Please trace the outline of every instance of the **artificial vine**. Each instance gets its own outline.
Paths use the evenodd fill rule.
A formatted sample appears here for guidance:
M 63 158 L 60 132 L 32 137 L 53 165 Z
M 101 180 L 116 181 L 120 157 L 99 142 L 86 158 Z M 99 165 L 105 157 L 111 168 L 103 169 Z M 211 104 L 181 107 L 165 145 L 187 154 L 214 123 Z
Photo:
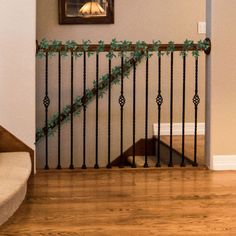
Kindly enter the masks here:
M 128 77 L 134 63 L 139 64 L 144 56 L 150 58 L 155 52 L 158 56 L 169 55 L 175 51 L 175 42 L 170 41 L 165 52 L 160 50 L 161 44 L 160 40 L 152 42 L 151 47 L 145 41 L 137 41 L 134 48 L 131 53 L 127 54 L 132 45 L 132 42 L 126 40 L 122 41 L 117 41 L 116 39 L 112 39 L 110 46 L 110 50 L 106 55 L 107 58 L 111 60 L 114 58 L 123 56 L 124 60 L 124 67 L 123 71 L 125 77 Z M 82 42 L 82 46 L 77 44 L 74 40 L 70 40 L 63 44 L 62 42 L 57 40 L 49 41 L 45 39 L 42 39 L 37 48 L 37 58 L 43 58 L 47 55 L 53 57 L 60 51 L 60 56 L 67 57 L 69 52 L 73 52 L 73 57 L 78 58 L 82 56 L 83 52 L 87 52 L 88 57 L 89 57 L 96 53 L 104 52 L 105 44 L 103 41 L 99 41 L 97 47 L 91 51 L 90 48 L 91 43 L 89 39 Z M 36 142 L 37 142 L 46 135 L 50 135 L 54 133 L 59 122 L 62 124 L 70 120 L 71 114 L 80 115 L 83 105 L 88 105 L 95 97 L 97 92 L 96 87 L 96 81 L 93 81 L 93 86 L 91 89 L 87 89 L 85 96 L 77 96 L 74 100 L 73 106 L 68 105 L 63 108 L 61 114 L 55 113 L 48 121 L 47 127 L 39 128 L 36 131 Z M 180 52 L 180 56 L 187 56 L 189 51 L 192 50 L 192 55 L 196 58 L 200 56 L 200 51 L 207 50 L 209 46 L 207 42 L 200 40 L 194 48 L 194 40 L 185 40 L 182 51 Z M 99 78 L 98 91 L 99 97 L 102 97 L 108 88 L 109 80 L 109 73 Z M 122 71 L 120 66 L 117 66 L 112 69 L 111 76 L 111 85 L 119 83 Z

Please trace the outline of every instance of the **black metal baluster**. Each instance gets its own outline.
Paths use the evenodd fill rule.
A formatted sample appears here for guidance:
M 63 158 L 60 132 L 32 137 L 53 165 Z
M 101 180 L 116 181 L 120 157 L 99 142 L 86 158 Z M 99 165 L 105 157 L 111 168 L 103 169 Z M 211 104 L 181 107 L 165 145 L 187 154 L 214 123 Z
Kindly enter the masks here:
M 46 129 L 45 134 L 45 157 L 46 161 L 45 166 L 45 170 L 47 170 L 49 169 L 48 160 L 48 108 L 50 104 L 50 100 L 48 94 L 48 52 L 46 52 L 45 59 L 46 59 L 45 62 L 45 96 L 43 100 L 43 102 L 45 109 L 45 125 Z
M 183 93 L 182 110 L 182 158 L 181 165 L 179 166 L 184 167 L 185 167 L 185 107 L 186 91 L 186 57 L 184 54 L 183 59 Z
M 98 111 L 99 105 L 98 101 L 99 97 L 98 94 L 99 96 L 99 90 L 98 92 L 99 86 L 99 53 L 97 53 L 96 56 L 96 132 L 95 137 L 96 135 L 95 146 L 95 164 L 94 168 L 97 169 L 99 169 L 98 160 L 98 118 L 99 120 L 98 115 Z
M 170 151 L 169 162 L 168 166 L 171 167 L 175 166 L 173 164 L 173 155 L 172 157 L 173 153 L 173 61 L 174 59 L 173 52 L 171 52 L 171 67 L 170 90 Z
M 156 100 L 156 102 L 158 106 L 158 135 L 157 152 L 157 160 L 156 167 L 161 167 L 160 156 L 160 145 L 161 141 L 160 137 L 161 125 L 161 107 L 163 103 L 163 98 L 161 94 L 161 55 L 159 55 L 158 58 L 158 94 Z
M 126 101 L 124 95 L 124 56 L 122 51 L 121 62 L 121 88 L 119 100 L 120 108 L 120 151 L 121 163 L 119 167 L 122 168 L 124 167 L 124 161 L 125 163 L 123 152 L 123 120 L 124 106 Z
M 58 115 L 59 113 L 58 118 L 58 164 L 57 169 L 61 169 L 61 122 L 60 118 L 61 110 L 61 54 L 62 53 L 58 52 Z
M 134 62 L 133 65 L 133 159 L 132 168 L 136 168 L 135 158 L 136 152 L 136 148 L 135 144 L 136 140 L 136 62 Z
M 148 166 L 148 91 L 149 69 L 149 62 L 148 53 L 147 51 L 146 62 L 146 86 L 145 88 L 146 92 L 145 94 L 146 98 L 145 103 L 145 159 L 144 168 L 147 168 Z
M 197 159 L 197 136 L 198 114 L 198 106 L 200 102 L 200 99 L 198 93 L 198 58 L 196 58 L 195 63 L 195 94 L 193 98 L 193 102 L 195 107 L 195 122 L 194 139 L 194 161 L 193 166 L 196 167 L 198 166 Z
M 74 88 L 74 58 L 73 51 L 71 51 L 71 118 L 70 135 L 71 135 L 70 140 L 71 141 L 70 146 L 70 167 L 68 168 L 73 169 L 74 169 L 74 163 L 73 165 L 74 160 L 72 159 L 74 159 L 73 154 L 74 152 L 73 147 L 74 145 L 73 140 L 74 142 L 73 137 L 74 126 L 73 128 L 74 125 L 73 120 L 73 108 L 72 110 L 73 104 Z
M 87 54 L 86 56 L 86 51 L 84 51 L 83 60 L 84 60 L 83 64 L 84 62 L 83 68 L 84 66 L 83 77 L 84 77 L 83 80 L 83 102 L 82 100 L 83 106 L 83 162 L 82 169 L 86 169 L 87 168 L 86 165 L 86 98 L 87 100 L 86 95 L 86 58 Z
M 108 91 L 108 161 L 107 168 L 111 168 L 112 167 L 111 164 L 111 157 L 110 159 L 111 153 L 111 59 L 109 58 L 109 74 Z

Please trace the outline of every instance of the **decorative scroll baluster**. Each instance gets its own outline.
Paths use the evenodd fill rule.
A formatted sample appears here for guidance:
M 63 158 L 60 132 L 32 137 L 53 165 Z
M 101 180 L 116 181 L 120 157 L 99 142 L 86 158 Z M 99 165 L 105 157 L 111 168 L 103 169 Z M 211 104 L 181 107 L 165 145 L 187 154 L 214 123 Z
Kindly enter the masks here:
M 61 109 L 61 54 L 62 53 L 58 52 L 58 115 L 59 113 L 58 120 L 58 164 L 57 169 L 61 169 L 61 123 L 60 119 Z
M 196 58 L 195 63 L 195 94 L 193 98 L 194 108 L 195 106 L 195 122 L 194 139 L 194 161 L 193 166 L 196 167 L 198 166 L 197 159 L 197 136 L 198 114 L 198 106 L 200 102 L 200 99 L 198 93 L 198 58 Z
M 175 166 L 173 164 L 173 66 L 174 56 L 172 51 L 171 53 L 171 67 L 170 90 L 170 151 L 169 162 L 168 166 L 171 167 Z
M 83 58 L 83 89 L 83 102 L 82 100 L 83 106 L 83 162 L 82 169 L 86 169 L 87 168 L 86 165 L 86 98 L 85 100 L 86 96 L 86 51 L 84 51 Z
M 149 63 L 148 52 L 147 50 L 146 63 L 146 85 L 145 90 L 146 90 L 145 94 L 146 98 L 145 103 L 145 160 L 144 167 L 147 168 L 148 168 L 148 96 L 149 96 L 148 92 L 149 74 Z
M 98 160 L 98 119 L 99 119 L 98 115 L 99 101 L 98 103 L 99 95 L 99 90 L 98 92 L 99 86 L 99 53 L 97 53 L 96 56 L 96 135 L 95 133 L 96 138 L 95 143 L 96 141 L 95 146 L 95 155 L 96 157 L 95 164 L 94 168 L 97 169 L 99 169 Z
M 123 152 L 123 120 L 124 106 L 126 101 L 124 95 L 124 57 L 123 52 L 122 50 L 121 63 L 121 87 L 119 100 L 120 108 L 120 153 L 121 161 L 120 168 L 123 168 L 124 166 L 124 161 L 125 163 Z
M 111 157 L 110 159 L 111 155 L 111 60 L 109 57 L 109 74 L 108 95 L 108 162 L 107 167 L 108 169 L 112 167 L 111 164 Z
M 136 168 L 135 158 L 136 152 L 136 145 L 135 147 L 136 139 L 135 141 L 136 137 L 136 64 L 134 61 L 133 66 L 133 157 L 132 168 Z
M 73 149 L 74 145 L 73 140 L 74 142 L 73 137 L 74 130 L 73 115 L 73 108 L 72 110 L 73 104 L 74 88 L 74 58 L 73 51 L 71 51 L 71 117 L 70 115 L 71 119 L 70 134 L 71 135 L 70 140 L 70 167 L 68 168 L 73 169 L 74 169 L 74 162 L 73 164 L 74 160 L 73 151 L 74 151 Z
M 181 167 L 185 167 L 185 107 L 186 91 L 186 57 L 184 54 L 183 59 L 183 93 L 182 110 L 182 156 Z
M 156 167 L 161 167 L 160 156 L 160 144 L 161 140 L 160 139 L 161 123 L 161 107 L 163 103 L 163 98 L 161 94 L 161 55 L 159 55 L 158 58 L 158 69 L 159 67 L 158 74 L 158 94 L 156 100 L 156 102 L 158 106 L 158 135 L 157 152 L 157 160 Z
M 50 103 L 50 101 L 48 93 L 48 52 L 46 52 L 45 59 L 46 59 L 45 62 L 45 98 L 44 96 L 43 102 L 45 109 L 45 125 L 46 129 L 45 140 L 45 162 L 46 160 L 45 166 L 45 170 L 47 170 L 49 169 L 48 160 L 48 110 Z

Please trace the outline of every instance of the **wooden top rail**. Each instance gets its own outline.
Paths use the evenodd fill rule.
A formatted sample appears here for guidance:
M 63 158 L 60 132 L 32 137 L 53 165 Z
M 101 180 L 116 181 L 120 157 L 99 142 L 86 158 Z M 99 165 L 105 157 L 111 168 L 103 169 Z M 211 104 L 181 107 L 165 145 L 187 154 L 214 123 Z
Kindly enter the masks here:
M 84 51 L 83 46 L 82 44 L 78 44 L 76 48 L 73 49 L 69 48 L 65 48 L 65 45 L 58 45 L 56 49 L 50 46 L 46 50 L 45 48 L 41 48 L 37 41 L 36 42 L 36 52 L 43 51 L 43 52 L 47 52 L 54 51 L 52 52 L 69 51 Z M 103 52 L 108 52 L 112 50 L 115 51 L 122 51 L 122 49 L 121 48 L 113 49 L 110 44 L 104 44 Z M 90 44 L 87 51 L 96 52 L 99 46 L 99 44 Z M 160 44 L 158 48 L 158 51 L 167 51 L 169 47 L 169 44 Z M 184 44 L 174 44 L 175 46 L 174 51 L 183 51 L 185 46 Z M 209 46 L 207 50 L 204 50 L 205 54 L 209 54 L 211 49 L 211 42 L 209 38 L 205 39 L 205 42 L 209 44 Z M 136 50 L 136 46 L 135 44 L 131 44 L 128 49 L 127 47 L 124 51 L 134 51 Z M 188 49 L 188 51 L 193 51 L 197 50 L 197 46 L 199 46 L 197 44 L 193 44 L 191 48 L 190 46 Z M 147 44 L 144 46 L 147 46 L 147 50 L 153 51 L 154 44 Z M 199 49 L 198 48 L 199 51 L 203 51 L 203 50 Z M 119 46 L 122 47 L 122 45 Z

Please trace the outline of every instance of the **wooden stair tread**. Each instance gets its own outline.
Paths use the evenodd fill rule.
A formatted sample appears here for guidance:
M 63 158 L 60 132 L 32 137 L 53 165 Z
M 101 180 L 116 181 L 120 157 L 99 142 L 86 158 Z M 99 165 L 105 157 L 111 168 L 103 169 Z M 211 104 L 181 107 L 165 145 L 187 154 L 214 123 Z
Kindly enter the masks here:
M 34 150 L 33 150 L 24 143 L 11 133 L 7 130 L 4 127 L 0 126 L 0 140 L 1 138 L 0 147 L 0 153 L 7 152 L 26 152 L 30 154 L 31 162 L 32 162 L 32 166 L 34 166 Z M 32 175 L 33 173 L 33 167 L 32 169 Z
M 205 136 L 203 135 L 198 135 L 197 138 L 197 156 L 198 162 L 200 165 L 204 165 L 205 163 Z M 194 136 L 192 135 L 186 135 L 185 138 L 185 156 L 187 156 L 190 160 L 194 160 Z M 182 151 L 182 136 L 180 135 L 174 135 L 173 138 L 173 149 L 181 153 Z M 167 145 L 169 145 L 170 141 L 170 136 L 161 136 L 161 141 Z
M 190 135 L 186 135 L 188 136 L 185 136 L 185 163 L 187 166 L 191 166 L 194 160 L 194 136 Z M 176 166 L 180 165 L 181 161 L 182 145 L 182 136 L 178 135 L 174 135 L 176 136 L 173 136 L 173 162 L 174 166 Z M 161 136 L 161 166 L 168 166 L 169 160 L 169 150 L 170 136 Z M 203 135 L 197 137 L 198 150 L 197 148 L 197 158 L 198 163 L 200 166 L 204 166 L 205 162 L 204 161 L 204 144 L 205 140 Z M 144 154 L 140 155 L 136 155 L 135 158 L 135 163 L 137 167 L 142 167 L 144 166 L 145 158 Z M 149 167 L 156 167 L 157 157 L 149 154 L 148 157 L 148 163 Z M 133 163 L 133 156 L 129 155 L 127 158 L 128 163 L 131 164 Z
M 16 210 L 24 199 L 26 191 L 27 182 L 31 172 L 31 161 L 29 153 L 25 152 L 9 152 L 7 153 L 0 153 L 0 213 L 1 211 L 0 218 L 0 225 L 6 221 Z

